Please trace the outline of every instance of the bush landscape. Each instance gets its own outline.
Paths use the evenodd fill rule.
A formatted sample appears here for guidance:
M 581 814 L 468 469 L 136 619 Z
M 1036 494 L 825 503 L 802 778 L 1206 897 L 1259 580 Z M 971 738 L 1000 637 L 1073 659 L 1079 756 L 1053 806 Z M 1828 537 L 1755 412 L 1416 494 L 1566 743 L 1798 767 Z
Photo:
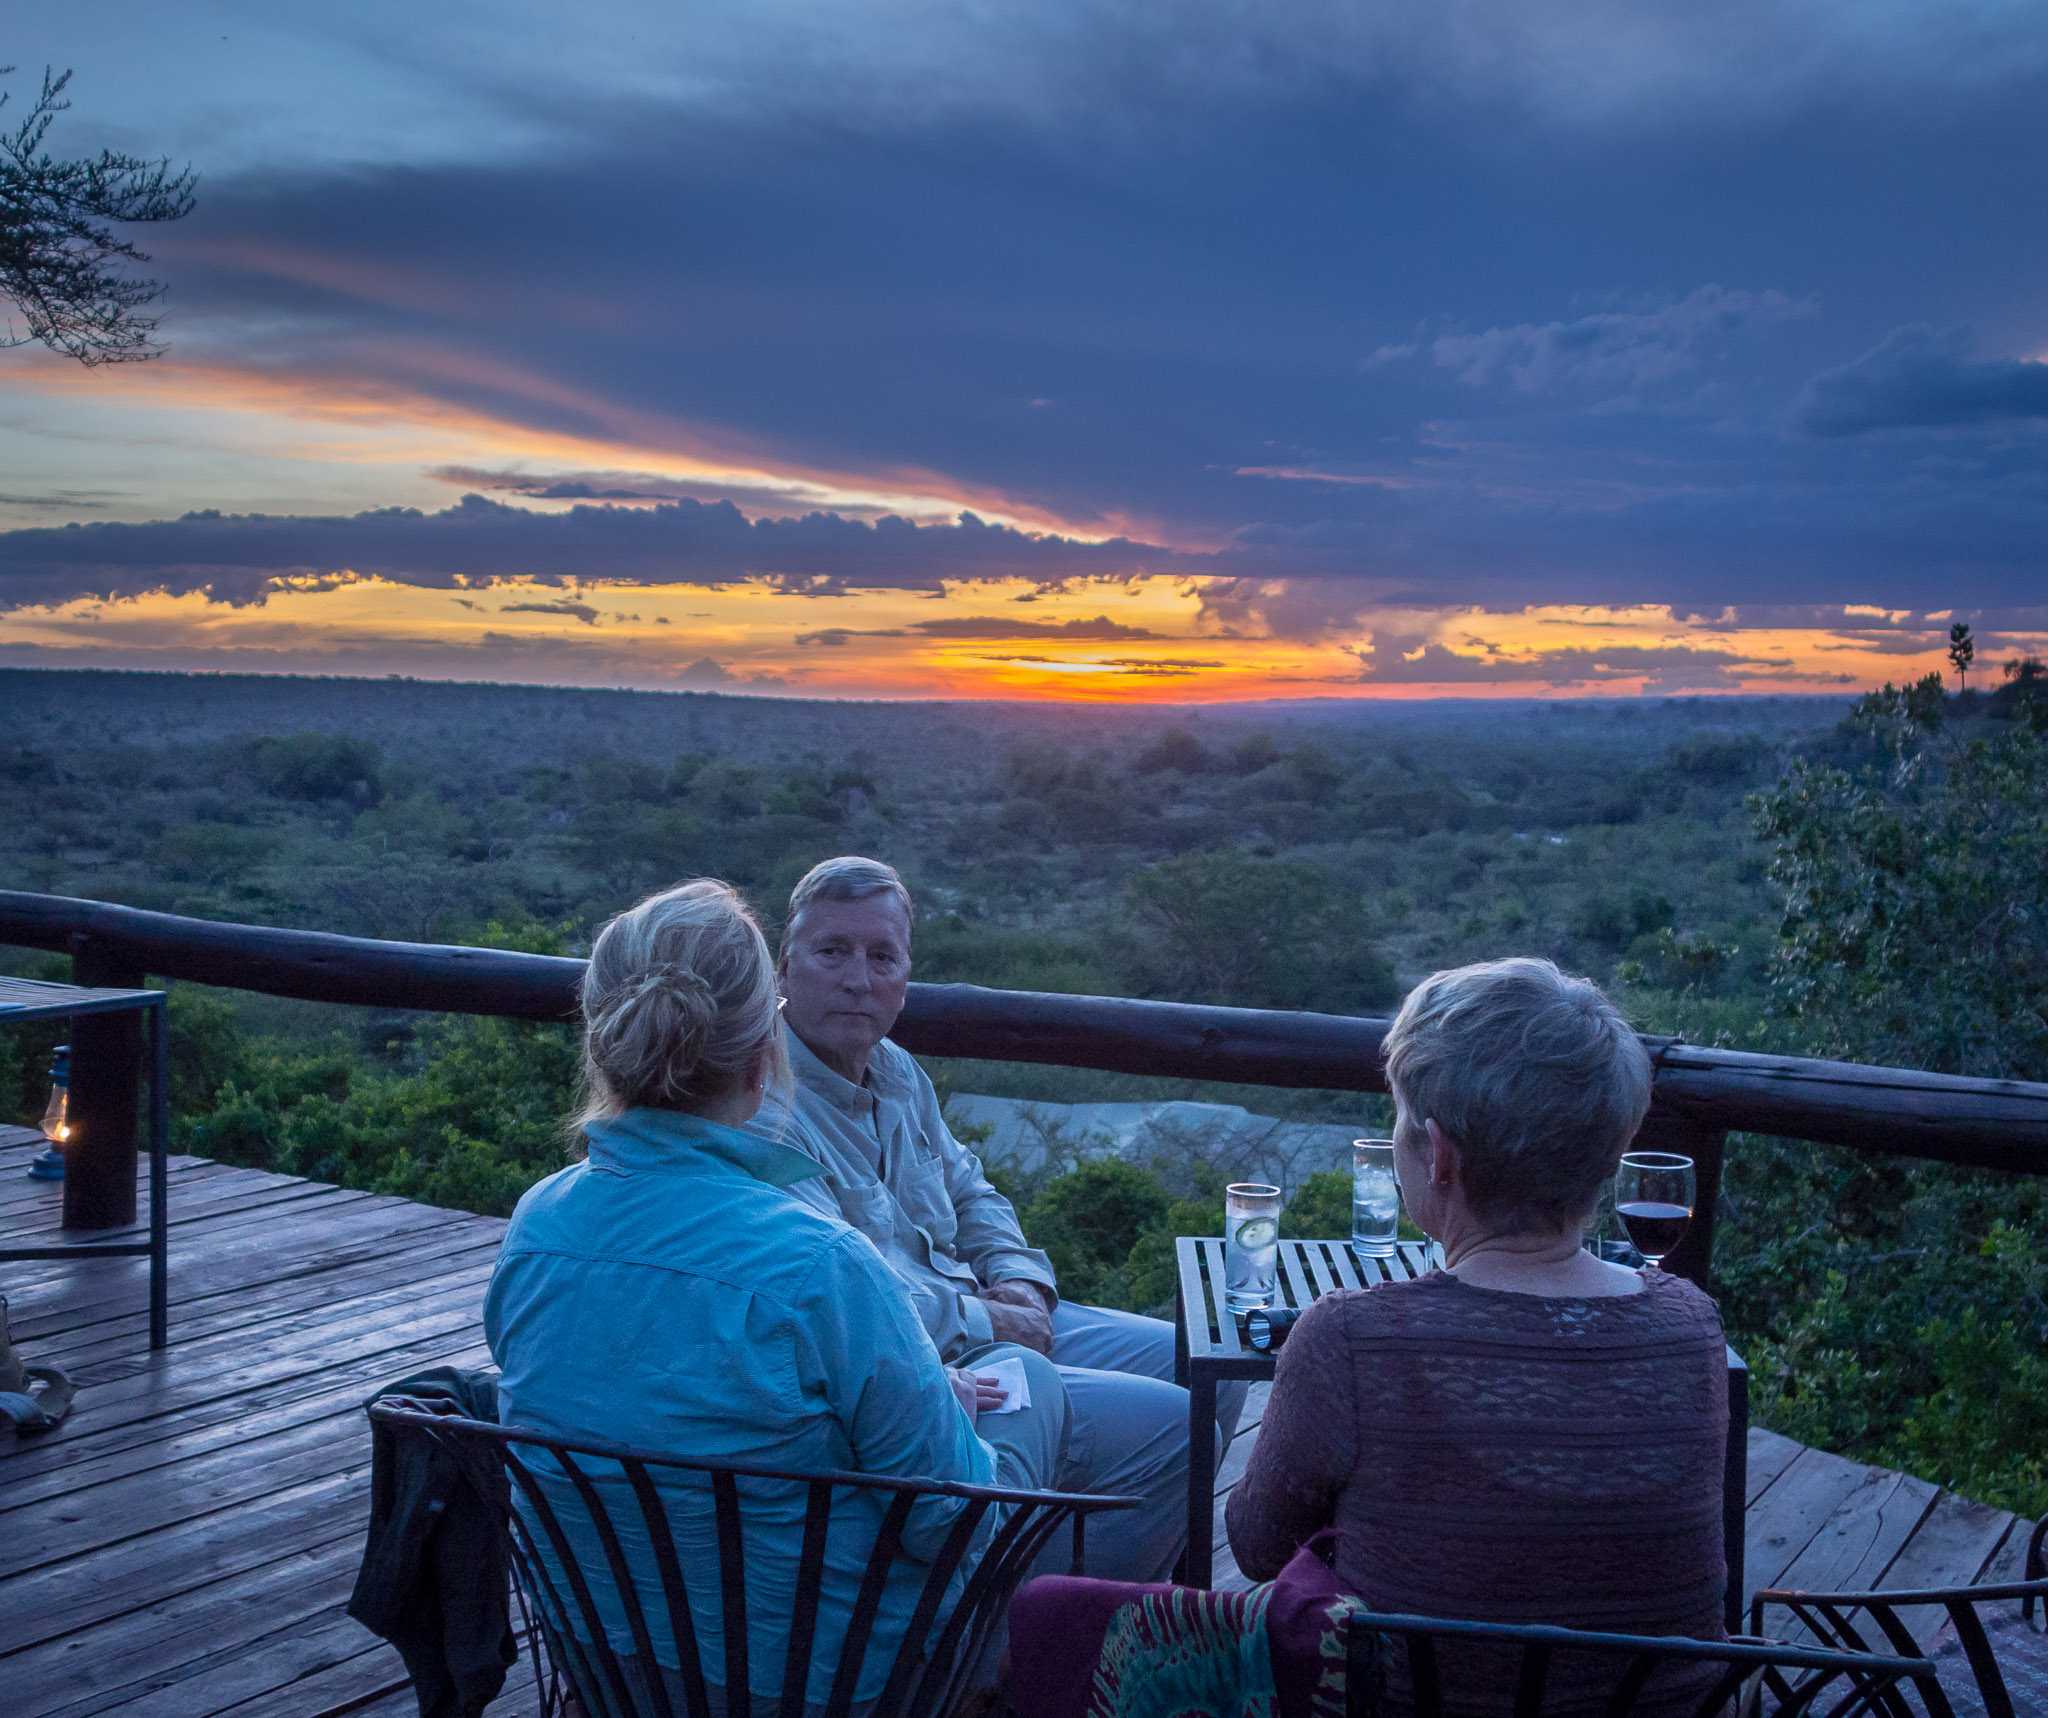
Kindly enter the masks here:
M 1745 699 L 1115 710 L 993 705 L 822 705 L 751 698 L 245 677 L 0 672 L 0 884 L 223 919 L 574 954 L 610 913 L 679 876 L 719 874 L 745 890 L 771 927 L 794 879 L 828 853 L 866 851 L 900 866 L 917 894 L 916 977 L 1011 987 L 1363 1013 L 1387 1011 L 1431 969 L 1510 954 L 1541 954 L 1602 981 L 1638 1026 L 1705 1042 L 2025 1079 L 2048 1079 L 2048 690 L 2028 664 L 1990 695 L 1946 696 L 1937 680 L 1859 700 Z M 1731 1140 L 1713 1287 L 1752 1375 L 1757 1422 L 2032 1515 L 2048 1510 L 2048 1274 L 2040 1181 L 1740 1135 Z M 177 1149 L 490 1214 L 567 1160 L 577 1052 L 568 1026 L 308 1005 L 180 984 L 172 994 L 172 1098 Z M 1198 1138 L 1162 1138 L 1130 1160 L 1055 1145 L 1042 1163 L 992 1163 L 1073 1297 L 1153 1310 L 1171 1299 L 1171 1236 L 1217 1230 L 1228 1164 Z M 941 1089 L 1055 1102 L 1204 1098 L 1282 1117 L 1383 1125 L 1384 1100 L 981 1062 L 928 1062 Z M 34 1119 L 53 1035 L 22 1028 L 0 1039 L 0 1116 Z M 1346 1233 L 1349 1185 L 1325 1173 L 1294 1189 L 1286 1233 Z M 63 978 L 66 961 L 8 950 L 9 971 Z

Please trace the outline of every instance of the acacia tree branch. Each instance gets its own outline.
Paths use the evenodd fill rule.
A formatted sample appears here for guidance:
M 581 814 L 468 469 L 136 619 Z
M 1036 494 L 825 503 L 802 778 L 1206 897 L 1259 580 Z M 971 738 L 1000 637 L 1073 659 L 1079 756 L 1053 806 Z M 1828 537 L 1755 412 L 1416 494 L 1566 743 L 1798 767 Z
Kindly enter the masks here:
M 106 223 L 152 223 L 180 219 L 194 207 L 197 176 L 190 167 L 173 171 L 167 157 L 154 162 L 108 150 L 88 160 L 61 161 L 43 147 L 54 118 L 71 106 L 62 96 L 72 73 L 54 76 L 46 69 L 37 101 L 17 127 L 0 135 L 0 296 L 11 300 L 26 322 L 26 333 L 0 329 L 0 347 L 39 342 L 88 366 L 147 360 L 163 350 L 153 337 L 160 319 L 142 312 L 165 291 L 161 282 L 128 275 L 120 265 L 149 260 L 134 244 L 117 236 Z

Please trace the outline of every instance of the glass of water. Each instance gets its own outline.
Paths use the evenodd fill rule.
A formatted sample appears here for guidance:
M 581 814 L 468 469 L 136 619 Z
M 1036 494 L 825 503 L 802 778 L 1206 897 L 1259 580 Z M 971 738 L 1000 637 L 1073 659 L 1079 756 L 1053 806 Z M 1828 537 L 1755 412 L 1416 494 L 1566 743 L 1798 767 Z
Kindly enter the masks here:
M 1238 1314 L 1270 1305 L 1276 1293 L 1278 1224 L 1283 1202 L 1280 1188 L 1258 1182 L 1228 1185 L 1226 1192 L 1225 1308 Z
M 1394 1145 L 1392 1139 L 1372 1138 L 1353 1140 L 1353 1192 L 1352 1249 L 1359 1258 L 1389 1258 L 1395 1255 L 1400 1213 L 1400 1200 L 1394 1165 Z

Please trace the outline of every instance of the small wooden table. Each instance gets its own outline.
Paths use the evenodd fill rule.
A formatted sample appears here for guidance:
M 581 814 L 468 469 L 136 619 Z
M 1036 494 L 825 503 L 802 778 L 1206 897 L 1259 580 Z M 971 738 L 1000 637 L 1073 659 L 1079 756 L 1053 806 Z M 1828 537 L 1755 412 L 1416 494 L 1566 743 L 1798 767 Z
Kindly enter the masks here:
M 1209 1587 L 1213 1573 L 1214 1474 L 1217 1464 L 1215 1410 L 1216 1386 L 1222 1381 L 1271 1379 L 1275 1369 L 1274 1355 L 1253 1350 L 1245 1342 L 1236 1316 L 1224 1310 L 1224 1240 L 1219 1237 L 1177 1237 L 1176 1380 L 1190 1392 L 1190 1454 L 1188 1480 L 1188 1537 L 1183 1568 L 1187 1585 Z M 1326 1292 L 1421 1277 L 1441 1263 L 1441 1249 L 1434 1243 L 1401 1242 L 1390 1259 L 1359 1259 L 1346 1240 L 1296 1240 L 1279 1241 L 1275 1304 L 1303 1309 Z M 1724 1477 L 1723 1520 L 1728 1573 L 1726 1613 L 1730 1632 L 1739 1632 L 1742 1610 L 1748 1427 L 1748 1372 L 1731 1346 L 1728 1350 L 1729 1429 Z

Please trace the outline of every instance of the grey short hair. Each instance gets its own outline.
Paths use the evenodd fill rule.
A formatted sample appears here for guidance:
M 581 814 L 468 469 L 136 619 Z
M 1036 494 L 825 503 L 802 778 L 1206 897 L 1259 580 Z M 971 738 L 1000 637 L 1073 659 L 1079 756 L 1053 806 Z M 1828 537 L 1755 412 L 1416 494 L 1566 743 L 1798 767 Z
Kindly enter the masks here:
M 776 979 L 764 937 L 746 902 L 724 882 L 701 878 L 654 895 L 606 923 L 594 943 L 580 991 L 585 1026 L 584 1071 L 589 1096 L 574 1128 L 639 1107 L 691 1111 L 718 1097 L 767 1053 L 771 1080 L 786 1086 L 789 1070 L 780 1032 Z
M 1385 1042 L 1388 1083 L 1415 1125 L 1432 1119 L 1459 1145 L 1466 1195 L 1476 1214 L 1497 1233 L 1554 1233 L 1586 1220 L 1648 1110 L 1653 1068 L 1636 1034 L 1596 984 L 1562 972 L 1549 960 L 1515 958 L 1437 972 L 1409 994 Z
M 907 925 L 915 921 L 911 897 L 898 872 L 886 863 L 862 856 L 839 856 L 822 861 L 805 874 L 792 892 L 779 952 L 786 956 L 803 912 L 817 900 L 850 901 L 886 894 L 893 895 L 903 910 Z

